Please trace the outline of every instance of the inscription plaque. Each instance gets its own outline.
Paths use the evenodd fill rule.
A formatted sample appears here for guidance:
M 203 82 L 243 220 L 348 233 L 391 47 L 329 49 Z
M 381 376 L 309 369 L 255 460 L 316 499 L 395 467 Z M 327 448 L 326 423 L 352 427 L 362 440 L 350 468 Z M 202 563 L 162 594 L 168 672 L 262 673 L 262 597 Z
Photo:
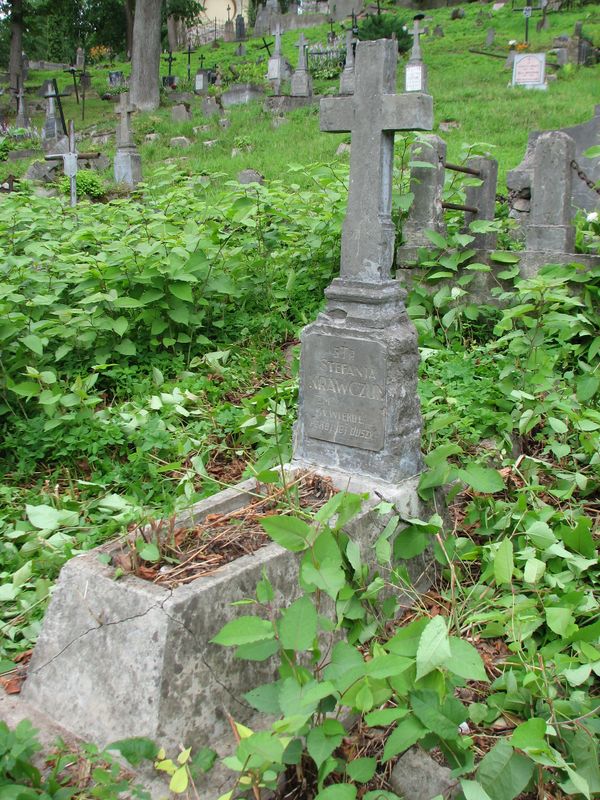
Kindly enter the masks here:
M 306 432 L 309 437 L 362 449 L 378 451 L 384 447 L 386 380 L 386 349 L 381 343 L 338 336 L 315 334 L 310 337 L 310 346 L 304 348 L 305 365 L 304 372 L 304 395 Z
M 424 66 L 420 64 L 412 64 L 408 63 L 406 67 L 405 72 L 405 91 L 409 92 L 413 91 L 418 92 L 422 92 L 424 89 Z
M 513 76 L 512 85 L 528 88 L 546 88 L 545 79 L 545 54 L 516 54 L 513 64 Z

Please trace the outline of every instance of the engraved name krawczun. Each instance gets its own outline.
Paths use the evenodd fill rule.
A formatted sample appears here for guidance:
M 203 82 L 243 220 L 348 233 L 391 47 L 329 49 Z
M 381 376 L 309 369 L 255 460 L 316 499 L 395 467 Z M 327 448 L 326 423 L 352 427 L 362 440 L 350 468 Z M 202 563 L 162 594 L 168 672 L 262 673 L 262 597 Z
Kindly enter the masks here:
M 381 450 L 384 444 L 386 375 L 385 348 L 379 343 L 331 336 L 315 335 L 311 340 L 311 347 L 306 349 L 308 353 L 304 384 L 307 435 L 314 438 L 369 450 Z

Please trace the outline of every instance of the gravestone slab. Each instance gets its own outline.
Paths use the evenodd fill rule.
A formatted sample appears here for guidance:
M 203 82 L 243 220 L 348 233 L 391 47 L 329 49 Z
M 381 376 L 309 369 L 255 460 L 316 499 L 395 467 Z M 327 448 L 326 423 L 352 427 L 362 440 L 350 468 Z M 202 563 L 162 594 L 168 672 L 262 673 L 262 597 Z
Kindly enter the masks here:
M 194 90 L 196 94 L 207 94 L 209 86 L 208 70 L 201 69 L 197 71 L 195 78 L 195 86 Z
M 593 159 L 587 158 L 582 154 L 591 147 L 600 145 L 600 105 L 595 105 L 594 116 L 585 123 L 560 129 L 564 133 L 571 137 L 574 143 L 574 157 L 577 163 L 594 184 L 600 182 L 600 159 Z M 526 198 L 530 197 L 533 177 L 535 144 L 544 131 L 533 131 L 529 136 L 525 155 L 521 163 L 507 174 L 507 186 L 510 191 L 517 193 Z M 588 211 L 593 211 L 598 207 L 599 195 L 592 189 L 574 173 L 571 190 L 571 215 L 579 208 Z
M 186 122 L 192 120 L 192 115 L 189 104 L 185 103 L 180 103 L 173 106 L 171 110 L 171 117 L 172 121 L 177 122 Z
M 545 80 L 545 53 L 516 53 L 514 57 L 513 66 L 512 87 L 519 86 L 523 88 L 544 90 L 548 89 Z
M 495 29 L 493 28 L 489 28 L 487 32 L 486 37 L 485 45 L 486 47 L 490 47 L 494 44 L 495 38 Z
M 341 74 L 340 78 L 339 95 L 350 95 L 354 93 L 355 77 L 354 71 L 355 67 L 354 56 L 355 47 L 354 34 L 352 30 L 346 31 L 346 51 L 344 68 Z
M 332 132 L 352 132 L 348 207 L 343 227 L 340 275 L 325 292 L 328 302 L 326 310 L 303 331 L 299 409 L 295 435 L 294 460 L 397 483 L 417 474 L 421 470 L 419 401 L 416 392 L 418 356 L 416 332 L 404 309 L 402 288 L 391 277 L 395 232 L 391 219 L 391 187 L 394 130 L 431 129 L 433 122 L 432 97 L 421 93 L 395 95 L 397 48 L 391 39 L 357 43 L 354 94 L 346 97 L 324 98 L 321 102 L 321 130 Z
M 264 99 L 265 92 L 263 87 L 252 83 L 231 84 L 228 89 L 221 95 L 221 102 L 224 109 L 235 105 L 244 105 L 256 100 L 260 100 Z

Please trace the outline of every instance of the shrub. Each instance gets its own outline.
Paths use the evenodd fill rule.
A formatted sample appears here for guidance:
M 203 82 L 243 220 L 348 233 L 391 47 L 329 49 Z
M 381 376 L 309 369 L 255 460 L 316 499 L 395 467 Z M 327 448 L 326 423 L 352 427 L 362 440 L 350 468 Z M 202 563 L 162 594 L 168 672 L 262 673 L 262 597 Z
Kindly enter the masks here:
M 105 192 L 104 184 L 101 177 L 95 172 L 91 170 L 80 170 L 77 174 L 76 182 L 77 186 L 77 192 L 78 196 L 86 196 L 90 198 L 97 199 L 104 198 Z M 61 191 L 67 194 L 70 192 L 70 180 L 67 176 L 63 176 L 59 183 Z
M 397 16 L 389 14 L 384 14 L 380 15 L 367 15 L 359 26 L 358 37 L 360 41 L 375 40 L 383 38 L 391 39 L 395 33 L 398 45 L 398 51 L 402 53 L 407 52 L 412 45 L 412 39 L 407 29 L 405 21 L 401 18 Z

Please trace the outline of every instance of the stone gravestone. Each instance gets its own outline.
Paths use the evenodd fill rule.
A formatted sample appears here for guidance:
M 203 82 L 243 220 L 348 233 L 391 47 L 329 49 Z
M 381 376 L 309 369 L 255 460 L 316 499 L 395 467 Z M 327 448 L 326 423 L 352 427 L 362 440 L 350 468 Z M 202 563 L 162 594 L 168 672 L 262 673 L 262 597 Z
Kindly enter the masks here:
M 596 105 L 592 119 L 578 125 L 560 129 L 574 141 L 575 148 L 574 157 L 577 164 L 593 185 L 600 182 L 600 159 L 587 158 L 583 154 L 591 147 L 600 144 L 600 105 Z M 541 137 L 543 132 L 534 131 L 529 136 L 526 152 L 522 162 L 507 174 L 507 185 L 508 189 L 526 200 L 531 197 L 532 190 L 536 141 Z M 571 216 L 578 207 L 587 211 L 593 211 L 598 207 L 599 195 L 574 173 L 570 196 Z
M 513 66 L 512 86 L 520 86 L 527 89 L 538 89 L 543 90 L 547 89 L 547 85 L 545 81 L 545 53 L 516 53 L 514 57 Z
M 433 33 L 434 37 L 439 38 L 443 38 L 444 36 L 444 32 L 442 26 L 438 24 L 438 25 L 435 26 Z
M 209 81 L 208 70 L 203 69 L 199 69 L 196 73 L 195 78 L 195 86 L 194 90 L 196 94 L 207 94 L 209 86 Z
M 77 70 L 83 70 L 85 65 L 85 52 L 82 47 L 78 47 L 76 53 L 75 66 Z
M 279 92 L 280 85 L 281 81 L 288 79 L 291 73 L 290 66 L 286 59 L 283 56 L 281 50 L 281 27 L 278 22 L 275 32 L 275 42 L 273 55 L 269 57 L 268 66 L 267 79 L 273 83 L 275 89 Z
M 405 311 L 403 290 L 391 276 L 394 252 L 395 228 L 391 219 L 391 200 L 394 130 L 431 130 L 433 123 L 432 97 L 422 93 L 395 95 L 397 46 L 392 40 L 358 42 L 356 53 L 355 93 L 349 97 L 325 98 L 321 101 L 321 130 L 352 133 L 348 205 L 342 233 L 340 277 L 335 279 L 326 291 L 328 306 L 315 322 L 303 330 L 299 412 L 295 435 L 294 461 L 338 470 L 397 485 L 421 471 L 420 429 L 421 421 L 417 391 L 418 350 L 416 332 Z
M 339 95 L 350 95 L 354 93 L 355 77 L 355 70 L 354 51 L 355 49 L 354 34 L 352 30 L 346 31 L 346 52 L 344 68 L 341 74 L 340 78 Z
M 413 44 L 411 54 L 405 69 L 405 92 L 427 92 L 427 73 L 425 64 L 423 63 L 420 45 L 420 36 L 422 33 L 419 28 L 419 20 L 416 16 L 414 20 L 413 30 L 411 34 L 413 37 Z
M 119 105 L 116 112 L 120 117 L 116 138 L 117 148 L 114 160 L 114 170 L 115 182 L 125 184 L 133 188 L 142 180 L 141 163 L 141 157 L 137 150 L 133 139 L 131 127 L 131 115 L 136 109 L 129 103 L 129 92 L 120 94 Z
M 17 105 L 17 112 L 15 122 L 15 126 L 18 128 L 24 128 L 26 129 L 30 127 L 30 119 L 28 113 L 24 87 L 22 81 L 19 81 L 19 87 L 16 95 Z
M 111 88 L 115 88 L 123 86 L 125 83 L 124 73 L 121 71 L 110 71 L 108 75 L 108 83 Z
M 489 28 L 487 32 L 485 45 L 486 47 L 490 47 L 494 44 L 495 38 L 495 29 L 493 28 Z
M 46 142 L 51 142 L 59 138 L 62 132 L 59 121 L 56 115 L 55 99 L 54 94 L 54 87 L 51 85 L 47 87 L 46 102 L 46 114 L 44 124 L 42 131 L 42 139 Z
M 298 97 L 311 97 L 313 92 L 312 85 L 312 77 L 307 67 L 306 42 L 302 31 L 297 44 L 299 50 L 298 65 L 292 76 L 290 92 L 291 96 Z
M 235 21 L 235 35 L 236 41 L 241 42 L 245 40 L 246 36 L 245 22 L 244 18 L 241 14 L 237 14 Z

